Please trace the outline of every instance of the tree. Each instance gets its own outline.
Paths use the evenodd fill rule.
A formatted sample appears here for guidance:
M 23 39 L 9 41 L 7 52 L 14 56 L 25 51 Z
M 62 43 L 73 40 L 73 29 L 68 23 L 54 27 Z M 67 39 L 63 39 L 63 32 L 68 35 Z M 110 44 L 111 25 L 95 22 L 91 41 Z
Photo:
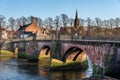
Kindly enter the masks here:
M 26 25 L 27 20 L 28 19 L 23 16 L 20 18 L 24 26 L 25 23 Z
M 21 24 L 22 23 L 20 18 L 17 18 L 15 21 L 16 25 L 15 23 L 15 28 L 17 31 L 17 29 Z
M 11 30 L 14 30 L 15 20 L 13 17 L 10 17 L 8 20 L 10 24 Z
M 86 21 L 87 23 L 87 27 L 88 25 L 87 30 L 87 35 L 90 35 L 91 33 L 91 32 L 90 28 L 91 30 L 92 20 L 88 17 Z
M 106 22 L 107 24 L 107 20 L 103 20 L 103 26 L 106 27 L 107 26 Z
M 120 23 L 120 18 L 117 17 L 115 20 L 115 26 L 118 27 L 119 27 Z
M 0 30 L 2 26 L 2 24 L 4 21 L 5 17 L 2 15 L 0 15 Z
M 50 17 L 48 17 L 48 20 L 50 29 L 54 28 L 53 27 L 53 19 Z
M 108 34 L 110 26 L 110 21 L 108 20 L 104 20 L 103 22 L 104 28 L 105 26 L 104 31 L 104 36 L 108 36 Z
M 96 24 L 99 28 L 101 25 L 101 19 L 97 17 L 95 18 Z
M 74 26 L 74 19 L 72 18 L 70 18 L 69 21 L 71 27 Z
M 6 21 L 3 21 L 1 25 L 1 26 L 5 27 L 3 26 L 7 26 L 6 23 Z
M 81 18 L 79 18 L 79 26 L 83 26 L 84 24 L 85 20 Z
M 65 14 L 61 14 L 61 22 L 64 28 L 65 26 L 66 28 L 68 21 L 68 16 Z
M 42 19 L 37 17 L 36 18 L 36 24 L 41 27 L 42 25 Z
M 117 27 L 120 27 L 120 18 L 116 17 L 115 21 L 114 19 L 115 23 L 115 26 L 116 28 L 114 32 L 115 36 L 118 36 L 120 33 L 119 29 L 118 31 L 119 28 Z
M 2 31 L 1 30 L 2 24 L 4 21 L 5 17 L 2 15 L 0 15 L 0 40 L 1 38 Z M 1 49 L 1 45 L 0 47 Z
M 60 25 L 60 17 L 58 16 L 56 16 L 54 20 L 54 25 L 55 23 L 56 30 L 58 30 L 58 28 Z
M 92 21 L 92 19 L 88 17 L 86 21 L 89 28 L 90 25 L 91 27 Z
M 30 23 L 35 20 L 34 16 L 31 16 L 27 18 L 28 23 Z
M 53 19 L 50 17 L 49 17 L 45 19 L 44 23 L 46 27 L 50 27 L 51 30 L 53 26 Z
M 115 26 L 115 20 L 112 18 L 108 20 L 108 24 L 111 29 L 112 29 L 113 26 Z

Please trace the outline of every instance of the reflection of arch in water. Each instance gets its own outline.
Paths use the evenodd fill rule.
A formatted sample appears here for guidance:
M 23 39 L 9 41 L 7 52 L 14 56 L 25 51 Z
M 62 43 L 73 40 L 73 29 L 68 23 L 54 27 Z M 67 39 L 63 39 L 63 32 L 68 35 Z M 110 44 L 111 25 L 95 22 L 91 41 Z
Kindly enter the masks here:
M 64 62 L 68 59 L 66 58 L 72 57 L 71 60 L 72 61 L 76 61 L 76 60 L 83 51 L 83 50 L 78 47 L 72 47 L 68 49 L 63 56 L 63 59 L 62 59 Z
M 48 45 L 44 45 L 41 49 L 39 53 L 39 57 L 47 56 L 50 57 L 50 47 Z

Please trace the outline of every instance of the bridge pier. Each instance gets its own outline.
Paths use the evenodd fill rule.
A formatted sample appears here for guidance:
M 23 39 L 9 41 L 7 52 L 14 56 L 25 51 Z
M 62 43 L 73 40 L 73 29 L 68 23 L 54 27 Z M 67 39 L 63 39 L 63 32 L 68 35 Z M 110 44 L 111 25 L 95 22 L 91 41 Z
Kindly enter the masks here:
M 19 52 L 18 47 L 16 47 L 14 53 L 14 58 L 18 59 L 18 50 Z

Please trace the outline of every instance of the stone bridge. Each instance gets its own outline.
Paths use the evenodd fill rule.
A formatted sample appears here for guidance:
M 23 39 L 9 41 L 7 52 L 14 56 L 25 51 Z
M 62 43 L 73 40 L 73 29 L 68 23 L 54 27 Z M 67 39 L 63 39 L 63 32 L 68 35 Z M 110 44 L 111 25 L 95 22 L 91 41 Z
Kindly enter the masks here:
M 93 64 L 103 64 L 103 62 L 105 66 L 112 66 L 113 64 L 118 65 L 120 66 L 120 41 L 113 41 L 97 40 L 73 40 L 75 41 L 69 40 L 30 40 L 24 41 L 26 40 L 23 40 L 19 41 L 12 41 L 6 46 L 10 46 L 8 47 L 13 50 L 17 47 L 19 48 L 19 52 L 23 51 L 28 55 L 34 55 L 39 56 L 39 54 L 48 55 L 49 55 L 53 58 L 54 58 L 64 61 L 64 62 L 69 58 L 73 61 L 77 60 L 78 57 L 84 57 L 84 55 L 81 56 L 82 53 L 86 53 L 88 57 L 89 57 Z M 39 53 L 44 49 L 48 49 L 44 52 L 46 53 Z M 74 53 L 74 57 L 73 55 Z

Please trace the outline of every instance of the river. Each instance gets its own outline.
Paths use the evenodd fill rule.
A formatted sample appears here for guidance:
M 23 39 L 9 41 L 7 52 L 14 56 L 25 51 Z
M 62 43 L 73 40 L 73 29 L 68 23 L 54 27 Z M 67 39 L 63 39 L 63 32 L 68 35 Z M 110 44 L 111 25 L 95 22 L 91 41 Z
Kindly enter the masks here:
M 44 67 L 40 66 L 42 64 L 38 63 L 40 64 L 36 63 L 29 63 L 23 60 L 11 59 L 9 60 L 1 60 L 0 63 L 0 80 L 79 80 L 83 79 L 87 77 L 90 77 L 92 73 L 91 65 L 90 61 L 88 61 L 89 63 L 89 68 L 84 72 L 70 71 L 64 72 L 60 71 L 56 72 L 57 71 L 52 72 L 48 70 Z

